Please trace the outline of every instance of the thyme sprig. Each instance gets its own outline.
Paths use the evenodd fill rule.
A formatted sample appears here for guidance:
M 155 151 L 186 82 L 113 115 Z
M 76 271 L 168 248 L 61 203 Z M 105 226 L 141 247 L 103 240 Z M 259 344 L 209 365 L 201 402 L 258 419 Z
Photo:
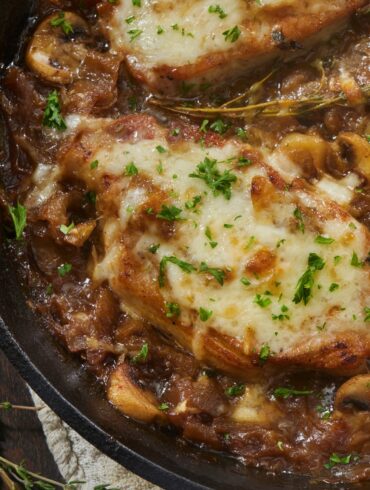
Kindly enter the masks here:
M 15 490 L 19 488 L 19 484 L 26 490 L 55 490 L 59 489 L 66 490 L 77 490 L 81 488 L 82 485 L 87 483 L 84 481 L 72 480 L 66 483 L 62 483 L 43 476 L 39 474 L 27 470 L 23 463 L 17 464 L 5 458 L 0 456 L 0 482 L 2 481 L 8 490 Z M 94 490 L 120 490 L 117 488 L 111 487 L 111 484 L 99 484 L 94 487 Z
M 31 411 L 38 411 L 43 407 L 39 406 L 31 406 L 17 405 L 13 404 L 8 401 L 2 401 L 4 402 L 0 402 L 0 410 L 8 411 L 11 410 Z
M 246 103 L 245 105 L 232 107 L 233 104 L 243 99 L 248 93 L 236 98 L 217 107 L 196 107 L 180 106 L 174 105 L 172 101 L 167 99 L 166 100 L 153 98 L 150 102 L 172 112 L 174 112 L 196 117 L 214 116 L 215 117 L 221 115 L 225 117 L 235 118 L 256 117 L 278 117 L 297 116 L 316 111 L 336 105 L 347 106 L 351 105 L 343 92 L 331 97 L 326 97 L 317 93 L 307 97 L 298 99 L 279 99 L 257 103 Z M 364 97 L 368 102 L 370 99 L 370 85 L 366 85 L 361 88 Z

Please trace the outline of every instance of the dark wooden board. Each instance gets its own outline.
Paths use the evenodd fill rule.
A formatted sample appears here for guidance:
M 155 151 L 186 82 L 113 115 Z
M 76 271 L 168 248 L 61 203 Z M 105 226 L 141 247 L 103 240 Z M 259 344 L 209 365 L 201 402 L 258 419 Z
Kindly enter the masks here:
M 47 446 L 40 422 L 34 412 L 27 412 L 12 410 L 10 411 L 0 411 L 0 454 L 4 457 L 16 463 L 25 462 L 25 466 L 30 470 L 41 474 L 57 481 L 63 481 L 61 476 L 50 452 Z M 0 401 L 8 401 L 15 404 L 26 405 L 32 405 L 32 400 L 25 383 L 0 350 Z

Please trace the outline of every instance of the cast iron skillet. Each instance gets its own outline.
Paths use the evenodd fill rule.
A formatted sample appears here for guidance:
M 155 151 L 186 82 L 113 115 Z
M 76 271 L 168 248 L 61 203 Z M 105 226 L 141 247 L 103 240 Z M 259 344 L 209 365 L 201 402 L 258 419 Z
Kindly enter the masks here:
M 122 465 L 146 479 L 166 489 L 197 490 L 206 489 L 283 490 L 300 490 L 332 488 L 321 483 L 317 484 L 304 477 L 294 476 L 272 476 L 262 471 L 246 468 L 227 456 L 205 451 L 181 441 L 172 434 L 137 423 L 122 416 L 106 401 L 103 391 L 94 380 L 93 376 L 84 370 L 77 359 L 65 352 L 27 306 L 25 296 L 12 261 L 0 247 L 0 346 L 28 383 L 58 415 L 92 444 Z M 23 31 L 32 12 L 33 0 L 0 0 L 0 70 L 14 59 Z M 8 157 L 6 129 L 0 113 L 0 160 Z

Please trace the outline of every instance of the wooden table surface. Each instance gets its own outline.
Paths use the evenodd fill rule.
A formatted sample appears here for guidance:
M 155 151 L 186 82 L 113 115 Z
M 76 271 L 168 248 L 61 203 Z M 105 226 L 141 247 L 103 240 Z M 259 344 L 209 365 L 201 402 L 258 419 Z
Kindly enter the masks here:
M 41 474 L 57 481 L 63 481 L 57 467 L 47 446 L 44 434 L 40 423 L 35 412 L 12 410 L 8 411 L 0 411 L 0 455 L 16 463 L 24 462 L 27 469 Z M 4 401 L 8 401 L 14 404 L 27 405 L 33 405 L 29 392 L 25 383 L 0 350 L 0 402 Z

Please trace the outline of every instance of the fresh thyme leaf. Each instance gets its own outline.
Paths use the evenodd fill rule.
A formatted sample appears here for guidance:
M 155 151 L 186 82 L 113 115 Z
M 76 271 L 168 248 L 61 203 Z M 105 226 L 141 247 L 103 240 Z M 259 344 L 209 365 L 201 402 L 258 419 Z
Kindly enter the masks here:
M 174 256 L 165 256 L 161 259 L 160 263 L 159 272 L 159 285 L 160 287 L 164 287 L 165 283 L 165 270 L 168 262 L 178 266 L 180 268 L 186 273 L 190 273 L 196 271 L 196 268 L 191 264 L 181 260 Z
M 207 157 L 197 166 L 197 172 L 194 172 L 189 175 L 190 177 L 204 180 L 207 185 L 212 189 L 214 196 L 221 194 L 229 201 L 231 197 L 231 184 L 237 181 L 237 177 L 228 170 L 226 170 L 222 173 L 218 170 L 217 165 L 217 160 L 211 159 Z
M 12 219 L 15 232 L 16 240 L 20 240 L 22 237 L 24 229 L 26 225 L 27 216 L 27 212 L 26 208 L 19 203 L 17 203 L 16 206 L 8 206 L 9 213 Z
M 298 390 L 285 387 L 279 387 L 274 390 L 274 396 L 278 398 L 282 398 L 286 399 L 290 397 L 299 396 L 308 396 L 314 393 L 310 390 Z
M 61 114 L 61 107 L 58 93 L 55 89 L 54 91 L 50 92 L 47 98 L 47 104 L 45 109 L 43 118 L 42 122 L 43 126 L 56 129 L 60 131 L 63 131 L 67 129 L 67 126 Z
M 4 401 L 6 402 L 1 402 L 0 405 L 0 409 L 6 410 L 7 411 L 12 409 L 13 407 L 13 406 L 10 402 Z
M 222 269 L 209 267 L 204 261 L 200 265 L 199 272 L 202 273 L 208 273 L 212 275 L 221 286 L 224 284 L 225 274 L 225 273 Z
M 139 353 L 132 358 L 132 362 L 136 364 L 146 360 L 149 352 L 149 347 L 148 343 L 144 343 Z
M 325 263 L 321 257 L 314 253 L 310 253 L 308 260 L 308 267 L 301 277 L 298 281 L 296 288 L 295 294 L 293 298 L 293 302 L 298 305 L 302 300 L 305 306 L 307 305 L 312 296 L 312 291 L 314 283 L 314 277 L 316 272 L 321 270 L 325 267 Z

